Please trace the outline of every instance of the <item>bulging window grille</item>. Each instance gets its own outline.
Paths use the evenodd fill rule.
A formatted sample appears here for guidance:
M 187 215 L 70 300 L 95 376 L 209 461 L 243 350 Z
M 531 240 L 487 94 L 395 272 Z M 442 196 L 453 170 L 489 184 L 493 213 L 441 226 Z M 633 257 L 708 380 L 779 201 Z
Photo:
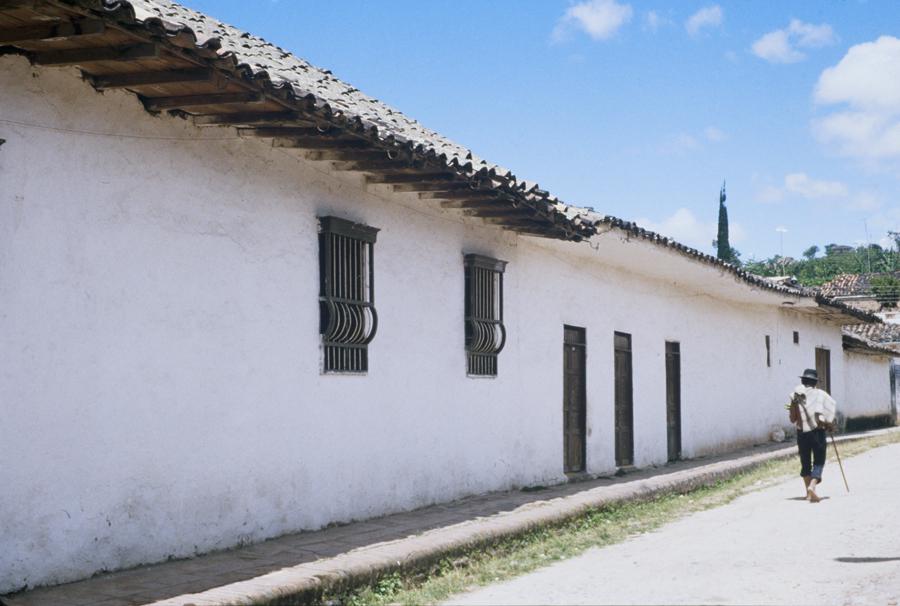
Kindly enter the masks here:
M 374 305 L 374 279 L 373 260 L 374 246 L 378 229 L 330 216 L 320 217 L 319 249 L 320 271 L 320 324 L 324 353 L 324 372 L 366 372 L 368 368 L 367 346 L 375 336 L 377 328 L 377 315 Z
M 464 255 L 465 276 L 465 344 L 467 355 L 467 371 L 470 376 L 497 376 L 497 356 L 506 344 L 506 330 L 503 323 L 503 278 L 506 262 L 475 254 Z

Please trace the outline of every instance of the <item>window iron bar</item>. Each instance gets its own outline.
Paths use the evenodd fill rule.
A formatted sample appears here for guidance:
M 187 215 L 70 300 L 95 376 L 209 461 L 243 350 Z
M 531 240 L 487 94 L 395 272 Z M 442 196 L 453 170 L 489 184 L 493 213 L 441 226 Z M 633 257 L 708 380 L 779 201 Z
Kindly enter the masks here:
M 467 354 L 467 371 L 469 375 L 480 376 L 495 376 L 497 372 L 497 359 L 506 342 L 506 329 L 503 323 L 503 309 L 502 278 L 506 263 L 479 255 L 465 255 L 464 260 L 466 293 L 464 311 L 465 335 L 465 347 Z
M 332 217 L 321 217 L 320 222 L 320 330 L 322 337 L 324 353 L 323 359 L 325 372 L 365 372 L 368 368 L 367 346 L 373 339 L 377 331 L 378 317 L 373 302 L 374 297 L 372 255 L 377 229 Z

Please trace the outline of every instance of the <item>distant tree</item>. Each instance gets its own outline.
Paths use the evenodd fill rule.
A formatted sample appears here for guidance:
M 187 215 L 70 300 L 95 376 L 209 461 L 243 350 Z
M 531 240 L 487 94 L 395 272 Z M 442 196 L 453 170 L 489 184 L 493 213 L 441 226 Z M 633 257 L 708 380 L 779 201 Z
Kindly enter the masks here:
M 760 276 L 771 277 L 777 275 L 776 267 L 777 265 L 777 256 L 769 259 L 759 260 L 752 258 L 743 263 L 743 269 L 749 272 Z
M 738 255 L 735 255 L 735 250 L 730 246 L 729 239 L 729 231 L 727 209 L 725 205 L 726 197 L 726 188 L 724 180 L 720 192 L 718 222 L 718 230 L 717 237 L 713 244 L 717 249 L 717 258 L 723 261 L 736 264 L 739 264 Z
M 893 248 L 890 252 L 889 257 L 889 262 L 891 271 L 897 270 L 900 265 L 900 240 L 900 232 L 892 231 L 887 231 L 887 237 L 891 239 L 893 243 Z
M 874 277 L 870 281 L 872 291 L 878 301 L 882 306 L 891 308 L 896 307 L 900 296 L 900 281 L 892 275 L 883 275 Z
M 840 274 L 889 273 L 900 270 L 900 253 L 894 249 L 886 249 L 876 244 L 854 247 L 836 244 L 830 244 L 825 247 L 825 256 L 816 257 L 817 247 L 812 246 L 805 250 L 802 259 L 798 260 L 787 257 L 783 259 L 777 255 L 762 260 L 750 259 L 743 264 L 743 269 L 761 276 L 776 276 L 782 273 L 793 276 L 804 286 L 819 286 L 833 279 Z M 889 237 L 895 241 L 895 245 L 900 245 L 900 232 L 896 233 L 888 232 Z M 885 297 L 890 298 L 891 286 L 888 284 L 883 287 L 886 293 Z

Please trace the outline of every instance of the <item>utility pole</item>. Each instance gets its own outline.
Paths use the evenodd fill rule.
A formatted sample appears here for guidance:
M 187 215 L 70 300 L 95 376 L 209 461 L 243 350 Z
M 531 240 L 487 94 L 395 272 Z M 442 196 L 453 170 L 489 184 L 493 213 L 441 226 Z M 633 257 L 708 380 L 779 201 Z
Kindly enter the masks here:
M 866 254 L 868 270 L 868 273 L 872 273 L 871 262 L 871 254 L 870 245 L 869 234 L 867 226 L 867 220 L 864 219 L 864 229 L 866 238 L 865 243 L 866 241 Z
M 781 275 L 784 276 L 786 271 L 785 269 L 784 246 L 784 233 L 788 232 L 787 228 L 783 226 L 779 226 L 774 230 L 779 233 L 780 237 L 780 257 L 782 268 Z

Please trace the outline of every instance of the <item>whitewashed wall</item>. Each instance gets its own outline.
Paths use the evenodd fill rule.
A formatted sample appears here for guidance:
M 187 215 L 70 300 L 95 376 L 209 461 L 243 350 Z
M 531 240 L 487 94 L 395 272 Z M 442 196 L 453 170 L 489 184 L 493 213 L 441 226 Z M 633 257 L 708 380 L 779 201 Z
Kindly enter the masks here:
M 588 339 L 588 471 L 613 472 L 613 331 L 633 334 L 636 465 L 665 462 L 664 340 L 682 342 L 684 454 L 692 456 L 765 439 L 771 426 L 785 423 L 782 405 L 803 367 L 813 366 L 815 345 L 840 352 L 840 329 L 779 308 L 779 301 L 672 253 L 607 233 L 592 246 L 519 238 L 401 194 L 365 188 L 360 177 L 339 177 L 260 142 L 237 139 L 229 129 L 197 130 L 179 119 L 149 117 L 132 95 L 95 92 L 71 70 L 34 70 L 21 58 L 0 57 L 0 118 L 49 128 L 0 123 L 0 261 L 0 401 L 4 442 L 0 452 L 0 591 L 77 579 L 92 573 L 222 548 L 338 521 L 365 518 L 490 490 L 562 481 L 562 324 L 586 327 Z M 316 216 L 334 214 L 381 228 L 376 246 L 376 300 L 380 321 L 367 376 L 322 376 L 319 372 Z M 478 252 L 508 261 L 504 308 L 510 337 L 496 379 L 466 379 L 463 345 L 463 252 Z M 676 283 L 640 276 L 628 267 L 644 255 L 654 264 L 671 264 L 684 281 Z M 843 391 L 843 357 L 832 356 L 834 388 Z M 765 366 L 764 334 L 773 337 L 773 366 Z M 746 422 L 722 423 L 725 412 L 736 410 Z M 791 330 L 801 330 L 801 345 L 791 344 Z
M 845 359 L 844 368 L 845 372 L 846 392 L 845 399 L 840 409 L 846 417 L 859 417 L 891 414 L 890 383 L 890 364 L 891 358 L 887 356 L 864 355 L 847 351 L 844 355 Z
M 550 242 L 528 245 L 529 255 L 520 263 L 532 276 L 527 291 L 556 302 L 523 309 L 529 334 L 540 330 L 539 341 L 522 348 L 527 352 L 549 347 L 554 338 L 561 341 L 562 323 L 587 327 L 588 432 L 591 436 L 587 459 L 589 471 L 603 472 L 614 468 L 613 392 L 614 388 L 613 333 L 619 331 L 632 334 L 634 381 L 635 463 L 639 466 L 666 462 L 666 431 L 665 340 L 681 343 L 683 452 L 686 458 L 728 450 L 738 446 L 766 441 L 772 428 L 790 426 L 784 406 L 805 368 L 815 368 L 815 347 L 831 350 L 833 394 L 842 399 L 844 381 L 840 329 L 800 313 L 785 311 L 773 305 L 752 305 L 710 297 L 686 285 L 678 288 L 617 268 L 642 247 L 655 251 L 661 262 L 681 263 L 680 280 L 689 280 L 694 272 L 709 281 L 711 270 L 649 244 L 609 235 L 599 237 L 617 240 L 599 253 L 589 246 Z M 563 386 L 550 371 L 554 383 L 544 397 L 550 402 Z M 766 364 L 765 335 L 771 336 L 771 367 Z M 744 298 L 760 297 L 759 293 L 742 286 Z M 794 330 L 800 332 L 800 344 L 793 344 Z

